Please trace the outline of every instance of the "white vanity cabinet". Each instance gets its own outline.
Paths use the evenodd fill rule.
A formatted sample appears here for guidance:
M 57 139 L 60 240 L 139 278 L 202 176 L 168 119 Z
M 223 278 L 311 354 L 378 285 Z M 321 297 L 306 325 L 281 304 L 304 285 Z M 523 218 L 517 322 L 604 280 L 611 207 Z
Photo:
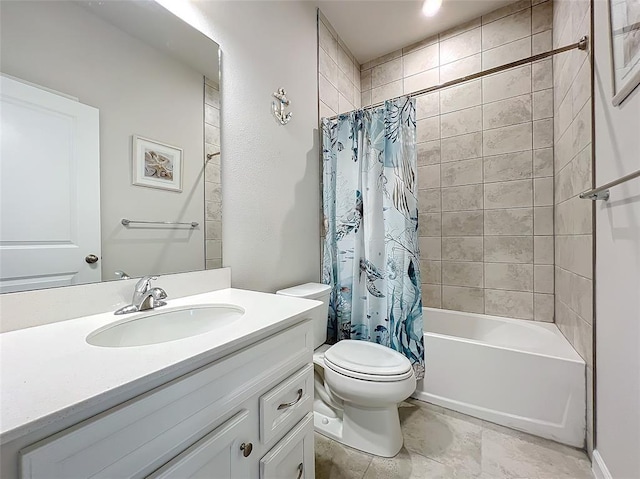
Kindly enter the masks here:
M 269 479 L 276 478 L 307 479 L 314 478 L 313 447 L 313 371 L 312 360 L 313 346 L 311 322 L 307 320 L 135 397 L 130 400 L 22 449 L 19 454 L 20 477 L 25 479 L 120 478 L 210 478 Z

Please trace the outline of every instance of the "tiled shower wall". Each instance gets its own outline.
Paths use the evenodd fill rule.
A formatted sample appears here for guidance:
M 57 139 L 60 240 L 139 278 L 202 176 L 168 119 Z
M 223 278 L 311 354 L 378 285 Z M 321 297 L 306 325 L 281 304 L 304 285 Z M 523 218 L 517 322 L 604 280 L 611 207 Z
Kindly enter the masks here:
M 587 450 L 592 452 L 593 383 L 593 355 L 592 351 L 593 331 L 593 223 L 592 216 L 593 202 L 578 198 L 579 193 L 592 187 L 592 106 L 591 102 L 592 82 L 592 68 L 590 55 L 583 51 L 574 50 L 554 57 L 553 62 L 554 77 L 555 161 L 555 270 L 556 292 L 555 300 L 556 322 L 559 328 L 587 364 Z M 554 48 L 574 42 L 585 34 L 591 36 L 590 0 L 555 0 L 554 23 L 557 27 L 554 31 L 553 40 Z
M 219 152 L 220 148 L 220 101 L 219 88 L 215 82 L 205 79 L 205 103 L 204 108 L 205 116 L 204 121 L 205 135 L 205 173 L 204 177 L 205 193 L 205 257 L 206 269 L 222 268 L 222 236 L 220 155 L 207 160 L 206 155 Z
M 320 117 L 329 117 L 356 109 L 361 107 L 360 66 L 346 46 L 338 36 L 333 28 L 318 9 L 318 32 L 319 38 L 318 65 L 319 109 Z
M 553 96 L 552 61 L 548 59 L 417 98 L 417 123 L 421 265 L 424 305 L 433 307 L 543 321 L 554 321 L 553 132 Z M 515 3 L 451 30 L 365 64 L 361 70 L 362 100 L 363 106 L 424 88 L 551 49 L 553 12 L 552 1 L 525 0 Z

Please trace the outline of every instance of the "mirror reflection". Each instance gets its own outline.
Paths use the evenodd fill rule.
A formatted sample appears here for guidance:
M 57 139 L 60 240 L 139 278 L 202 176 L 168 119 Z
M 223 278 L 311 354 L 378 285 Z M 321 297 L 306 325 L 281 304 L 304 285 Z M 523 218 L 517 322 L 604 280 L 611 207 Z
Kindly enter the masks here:
M 193 271 L 221 266 L 221 225 L 219 59 L 218 45 L 153 1 L 82 2 L 68 1 L 1 1 L 0 6 L 1 63 L 0 250 L 0 292 L 11 292 L 116 279 L 120 277 Z

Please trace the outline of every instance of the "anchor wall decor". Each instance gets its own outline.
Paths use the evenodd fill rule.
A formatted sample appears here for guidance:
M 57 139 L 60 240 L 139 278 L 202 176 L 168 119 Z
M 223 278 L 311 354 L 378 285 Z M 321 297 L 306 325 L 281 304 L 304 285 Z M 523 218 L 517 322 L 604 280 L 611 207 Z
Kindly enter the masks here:
M 273 93 L 273 97 L 275 97 L 277 101 L 272 101 L 272 111 L 274 115 L 281 125 L 286 125 L 290 120 L 292 116 L 292 112 L 285 112 L 285 107 L 290 105 L 290 100 L 286 96 L 286 91 L 281 87 L 277 92 Z

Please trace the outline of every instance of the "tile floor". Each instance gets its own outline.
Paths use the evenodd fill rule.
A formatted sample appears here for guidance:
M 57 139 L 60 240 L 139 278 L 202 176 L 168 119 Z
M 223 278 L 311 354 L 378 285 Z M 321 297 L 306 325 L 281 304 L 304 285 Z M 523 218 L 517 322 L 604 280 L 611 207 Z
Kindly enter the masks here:
M 447 479 L 451 478 L 504 479 L 593 479 L 590 463 L 584 452 L 576 449 L 500 426 L 420 401 L 410 400 L 400 405 L 400 414 L 404 436 L 404 447 L 396 457 L 390 459 L 377 457 L 349 448 L 316 433 L 316 479 Z

